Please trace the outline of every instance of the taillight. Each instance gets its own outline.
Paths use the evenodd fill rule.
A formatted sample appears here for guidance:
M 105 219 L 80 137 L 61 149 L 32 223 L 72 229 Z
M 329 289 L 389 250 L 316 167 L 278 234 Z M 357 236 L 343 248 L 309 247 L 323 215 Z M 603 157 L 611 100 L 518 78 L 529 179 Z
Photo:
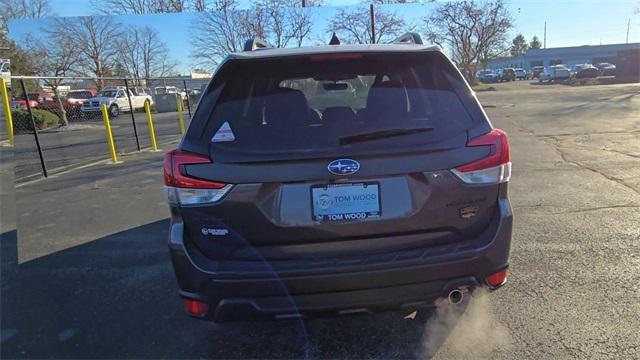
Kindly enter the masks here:
M 209 307 L 207 303 L 193 299 L 183 298 L 182 300 L 186 312 L 190 315 L 196 317 L 203 317 L 207 314 Z
M 511 174 L 510 149 L 507 134 L 503 131 L 498 129 L 494 129 L 486 134 L 472 139 L 467 143 L 467 147 L 490 146 L 490 154 L 486 157 L 468 164 L 463 165 L 451 170 L 457 176 L 464 182 L 468 184 L 476 184 L 480 185 L 501 183 L 509 181 Z
M 168 203 L 187 206 L 192 205 L 200 205 L 216 203 L 232 188 L 231 184 L 216 182 L 188 176 L 185 169 L 185 165 L 194 164 L 213 163 L 207 156 L 177 150 L 173 150 L 165 154 L 164 163 L 164 173 L 165 195 Z

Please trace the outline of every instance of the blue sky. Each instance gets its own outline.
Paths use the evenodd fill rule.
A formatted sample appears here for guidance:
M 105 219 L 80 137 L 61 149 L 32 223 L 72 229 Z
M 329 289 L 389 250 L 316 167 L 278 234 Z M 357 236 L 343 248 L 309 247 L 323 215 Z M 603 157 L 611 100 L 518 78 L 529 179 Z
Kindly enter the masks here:
M 511 35 L 522 33 L 528 40 L 536 34 L 542 42 L 545 20 L 547 24 L 547 47 L 554 47 L 624 43 L 626 38 L 627 22 L 631 20 L 629 42 L 640 42 L 640 14 L 634 14 L 634 9 L 640 7 L 640 0 L 570 0 L 566 1 L 558 0 L 510 0 L 508 2 L 515 20 L 515 25 Z M 179 62 L 179 72 L 186 73 L 194 66 L 190 59 L 191 47 L 189 40 L 190 25 L 198 13 L 182 13 L 180 14 L 161 14 L 117 16 L 119 21 L 124 24 L 146 25 L 157 29 L 161 38 L 166 42 L 171 52 L 171 57 Z M 335 6 L 341 6 L 359 4 L 359 0 L 328 0 L 326 7 L 313 9 L 314 29 L 313 40 L 326 37 L 325 33 L 327 21 L 336 10 Z M 52 10 L 59 16 L 79 16 L 92 14 L 92 2 L 87 0 L 51 0 Z M 433 9 L 434 4 L 385 5 L 386 7 L 404 18 L 407 23 L 418 22 Z M 37 34 L 40 28 L 51 23 L 46 20 L 15 20 L 10 22 L 10 37 L 18 42 L 30 33 Z

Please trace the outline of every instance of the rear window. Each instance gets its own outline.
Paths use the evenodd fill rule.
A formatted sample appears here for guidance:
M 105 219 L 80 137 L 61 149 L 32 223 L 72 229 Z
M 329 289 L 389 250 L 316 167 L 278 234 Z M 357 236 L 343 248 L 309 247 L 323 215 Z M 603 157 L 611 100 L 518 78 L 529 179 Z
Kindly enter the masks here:
M 88 91 L 76 91 L 74 92 L 70 92 L 67 94 L 67 98 L 80 99 L 87 99 L 92 97 L 92 93 Z
M 207 124 L 198 131 L 202 141 L 210 142 L 214 153 L 234 152 L 236 156 L 243 153 L 249 160 L 281 154 L 350 154 L 374 151 L 397 151 L 403 148 L 422 146 L 464 133 L 473 122 L 458 94 L 467 93 L 465 84 L 451 65 L 443 57 L 424 54 L 419 56 L 393 55 L 352 55 L 347 58 L 335 59 L 326 58 L 284 59 L 228 62 L 222 69 L 208 93 L 201 102 L 193 122 L 203 121 Z M 360 135 L 416 129 L 415 132 L 391 136 L 380 136 L 352 141 Z M 233 139 L 217 136 L 230 128 Z M 214 93 L 220 94 L 215 102 L 206 100 Z

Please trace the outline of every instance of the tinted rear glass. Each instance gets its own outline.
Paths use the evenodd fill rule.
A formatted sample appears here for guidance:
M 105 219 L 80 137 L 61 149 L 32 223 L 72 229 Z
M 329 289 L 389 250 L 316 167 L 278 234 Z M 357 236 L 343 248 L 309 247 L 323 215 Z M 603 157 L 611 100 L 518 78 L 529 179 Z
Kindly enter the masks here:
M 216 102 L 202 101 L 195 118 L 207 118 L 201 137 L 203 141 L 210 141 L 227 122 L 234 136 L 234 141 L 212 142 L 213 151 L 230 151 L 247 154 L 250 159 L 270 154 L 285 153 L 343 153 L 356 149 L 400 150 L 404 147 L 414 147 L 435 142 L 464 133 L 473 123 L 455 89 L 464 89 L 464 83 L 449 63 L 440 56 L 421 55 L 417 56 L 376 54 L 339 59 L 281 59 L 254 61 L 237 61 L 227 64 L 218 76 L 217 86 L 222 87 Z M 341 141 L 346 137 L 381 131 L 425 128 L 429 131 L 345 144 Z M 215 90 L 210 88 L 208 96 Z
M 67 98 L 82 99 L 87 99 L 92 97 L 92 93 L 88 91 L 76 91 L 74 92 L 70 92 L 67 94 Z

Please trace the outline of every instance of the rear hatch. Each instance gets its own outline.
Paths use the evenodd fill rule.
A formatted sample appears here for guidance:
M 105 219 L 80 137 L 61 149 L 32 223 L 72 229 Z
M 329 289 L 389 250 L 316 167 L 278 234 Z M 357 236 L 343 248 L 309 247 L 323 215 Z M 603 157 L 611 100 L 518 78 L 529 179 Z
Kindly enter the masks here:
M 207 198 L 176 207 L 185 225 L 185 236 L 211 258 L 283 260 L 371 255 L 459 242 L 481 233 L 495 215 L 500 182 L 467 184 L 474 181 L 449 170 L 495 156 L 495 146 L 469 146 L 469 134 L 490 132 L 490 125 L 459 73 L 440 52 L 423 52 L 408 54 L 345 54 L 253 60 L 233 60 L 222 66 L 200 103 L 180 150 L 167 166 L 173 174 L 211 189 Z

